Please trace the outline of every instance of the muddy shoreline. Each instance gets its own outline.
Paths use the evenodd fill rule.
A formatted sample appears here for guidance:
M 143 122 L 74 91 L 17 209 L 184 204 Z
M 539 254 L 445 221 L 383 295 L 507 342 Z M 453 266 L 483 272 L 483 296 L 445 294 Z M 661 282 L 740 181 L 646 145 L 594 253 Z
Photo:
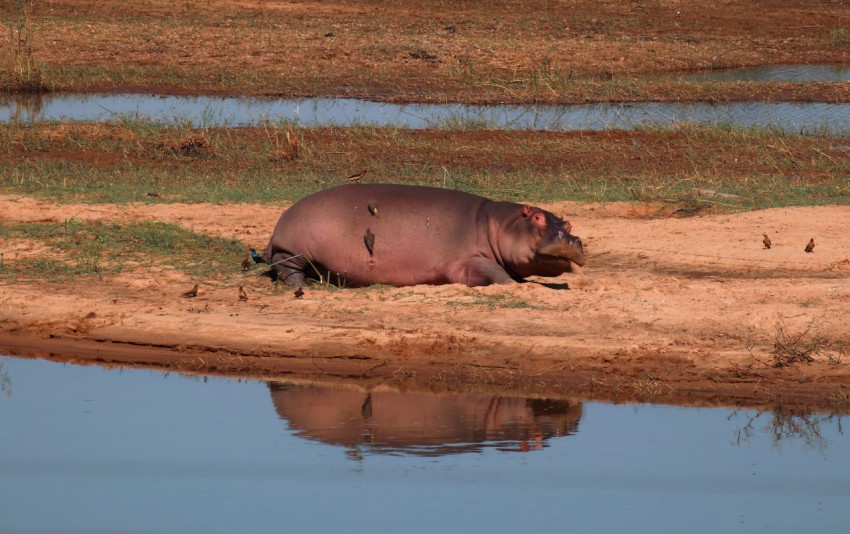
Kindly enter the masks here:
M 288 288 L 274 286 L 259 268 L 244 275 L 235 256 L 232 277 L 205 278 L 160 266 L 49 281 L 21 277 L 0 287 L 0 349 L 11 354 L 54 358 L 67 362 L 146 366 L 175 371 L 270 379 L 290 376 L 456 392 L 475 388 L 542 396 L 574 395 L 615 400 L 754 406 L 815 406 L 825 410 L 845 410 L 850 403 L 846 318 L 850 305 L 850 240 L 844 231 L 850 224 L 850 210 L 839 206 L 783 208 L 685 218 L 646 218 L 647 208 L 625 203 L 595 204 L 564 202 L 541 206 L 567 217 L 587 245 L 588 263 L 582 271 L 523 284 L 469 288 L 457 285 L 342 289 L 312 287 L 298 300 Z M 264 244 L 281 210 L 262 205 L 171 204 L 167 205 L 53 204 L 27 197 L 1 196 L 0 205 L 6 223 L 74 219 L 82 221 L 166 221 L 200 233 L 237 239 L 247 247 Z M 4 260 L 26 263 L 48 251 L 38 240 L 5 240 L 2 248 L 20 251 Z M 786 359 L 779 346 L 809 353 L 810 361 Z M 179 298 L 195 282 L 202 287 L 196 299 Z M 801 250 L 812 235 L 819 242 L 814 254 Z M 763 249 L 761 232 L 773 235 L 773 249 Z M 249 298 L 240 302 L 236 285 L 244 285 Z
M 850 397 L 850 389 L 844 377 L 808 382 L 773 369 L 730 373 L 707 380 L 703 378 L 648 381 L 607 370 L 605 365 L 588 362 L 582 368 L 545 370 L 531 375 L 522 375 L 505 366 L 484 366 L 423 359 L 402 362 L 364 356 L 354 357 L 320 357 L 304 358 L 292 355 L 261 355 L 201 346 L 158 346 L 75 337 L 40 337 L 26 334 L 0 333 L 0 353 L 12 356 L 42 359 L 76 365 L 93 365 L 149 369 L 166 372 L 268 381 L 278 380 L 304 382 L 318 385 L 343 384 L 368 389 L 379 386 L 403 392 L 484 393 L 541 398 L 566 398 L 620 403 L 645 402 L 695 407 L 751 408 L 790 411 L 850 412 L 845 395 Z

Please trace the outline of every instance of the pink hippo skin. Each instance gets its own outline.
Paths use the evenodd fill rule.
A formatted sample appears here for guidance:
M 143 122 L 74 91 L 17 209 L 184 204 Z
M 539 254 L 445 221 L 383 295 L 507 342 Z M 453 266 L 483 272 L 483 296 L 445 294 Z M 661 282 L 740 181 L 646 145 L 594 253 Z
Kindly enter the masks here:
M 428 187 L 382 184 L 349 184 L 325 190 L 303 198 L 282 214 L 265 252 L 265 259 L 273 264 L 279 279 L 297 286 L 304 286 L 308 278 L 353 287 L 380 284 L 401 286 L 456 283 L 475 286 L 519 281 L 528 276 L 557 276 L 571 270 L 571 264 L 584 265 L 582 241 L 569 233 L 571 225 L 546 210 L 510 202 L 498 202 L 464 192 Z

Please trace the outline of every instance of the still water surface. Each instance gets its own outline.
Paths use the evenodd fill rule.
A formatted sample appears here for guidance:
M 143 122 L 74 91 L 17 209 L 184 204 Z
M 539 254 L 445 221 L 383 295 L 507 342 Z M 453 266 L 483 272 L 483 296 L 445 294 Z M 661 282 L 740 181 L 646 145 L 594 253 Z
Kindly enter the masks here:
M 188 377 L 138 370 L 110 370 L 0 356 L 0 532 L 513 532 L 536 530 L 591 532 L 849 532 L 850 524 L 850 440 L 841 432 L 840 419 L 815 415 L 785 419 L 758 412 L 504 398 L 487 395 L 444 396 L 304 386 Z
M 701 72 L 687 75 L 682 78 L 690 81 L 705 82 L 787 82 L 798 83 L 821 82 L 833 83 L 850 81 L 850 67 L 842 65 L 780 65 L 776 66 L 762 66 L 731 69 L 724 69 Z
M 141 117 L 168 123 L 189 123 L 195 126 L 241 126 L 285 122 L 308 126 L 341 126 L 364 125 L 401 127 L 418 129 L 432 127 L 467 128 L 482 127 L 505 129 L 562 131 L 577 130 L 631 129 L 642 127 L 670 126 L 683 123 L 748 127 L 780 128 L 793 133 L 806 133 L 823 129 L 836 132 L 850 132 L 850 104 L 770 102 L 694 103 L 670 102 L 665 103 L 595 104 L 562 106 L 535 105 L 393 104 L 338 98 L 314 98 L 298 100 L 252 98 L 167 96 L 138 94 L 51 94 L 42 96 L 28 95 L 0 96 L 0 122 L 54 120 L 95 121 L 125 120 L 129 117 Z

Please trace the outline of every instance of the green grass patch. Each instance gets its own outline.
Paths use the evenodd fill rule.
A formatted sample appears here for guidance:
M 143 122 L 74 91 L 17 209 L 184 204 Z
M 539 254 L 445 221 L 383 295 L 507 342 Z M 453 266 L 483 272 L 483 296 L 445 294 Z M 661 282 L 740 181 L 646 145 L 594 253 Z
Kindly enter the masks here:
M 427 173 L 395 173 L 392 168 L 384 169 L 370 169 L 371 181 L 433 186 L 469 192 L 500 200 L 543 203 L 567 200 L 590 202 L 659 202 L 674 206 L 685 205 L 679 215 L 695 214 L 701 207 L 732 211 L 803 205 L 850 204 L 850 173 L 825 182 L 810 182 L 775 174 L 748 175 L 744 181 L 739 176 L 698 172 L 677 173 L 665 176 L 652 172 L 634 174 L 621 171 L 602 174 L 592 171 L 567 172 L 561 171 L 544 176 L 535 170 L 495 171 L 454 170 L 446 173 L 434 169 Z M 342 183 L 337 174 L 309 170 L 285 172 L 217 169 L 169 169 L 127 163 L 113 170 L 53 161 L 34 165 L 21 163 L 0 169 L 0 192 L 8 194 L 25 194 L 61 202 L 110 203 L 161 203 L 186 202 L 279 204 L 293 202 L 316 191 Z
M 706 209 L 739 210 L 798 205 L 850 204 L 850 139 L 823 131 L 801 136 L 773 129 L 692 126 L 644 129 L 630 132 L 541 132 L 417 130 L 370 127 L 304 128 L 285 123 L 246 128 L 196 128 L 181 120 L 164 123 L 123 115 L 108 123 L 48 123 L 0 125 L 0 193 L 28 194 L 61 202 L 137 202 L 288 203 L 319 190 L 342 184 L 351 173 L 368 168 L 365 182 L 416 184 L 466 191 L 496 199 L 544 203 L 565 200 L 605 202 L 622 201 L 665 203 L 680 216 L 700 213 Z
M 52 199 L 59 202 L 118 203 L 140 202 L 145 203 L 201 202 L 222 203 L 276 203 L 299 198 L 320 189 L 321 178 L 294 174 L 282 175 L 271 171 L 255 172 L 248 170 L 169 168 L 129 163 L 120 165 L 116 168 L 101 168 L 61 161 L 42 162 L 36 167 L 23 164 L 0 169 L 0 192 L 22 194 Z
M 0 238 L 33 240 L 44 244 L 46 252 L 39 256 L 25 255 L 11 247 L 4 251 L 0 272 L 0 276 L 18 278 L 60 278 L 68 276 L 98 275 L 140 268 L 170 268 L 200 276 L 214 276 L 234 273 L 244 253 L 244 246 L 236 241 L 193 233 L 171 224 L 156 221 L 127 224 L 69 219 L 60 223 L 0 223 Z

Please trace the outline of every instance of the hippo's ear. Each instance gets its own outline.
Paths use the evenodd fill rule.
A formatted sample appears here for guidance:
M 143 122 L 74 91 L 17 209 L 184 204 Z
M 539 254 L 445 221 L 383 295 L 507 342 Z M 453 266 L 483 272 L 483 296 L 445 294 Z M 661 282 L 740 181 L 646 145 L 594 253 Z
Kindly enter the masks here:
M 523 217 L 528 217 L 531 215 L 532 211 L 531 207 L 528 205 L 523 205 L 522 214 Z
M 571 223 L 565 219 L 564 220 L 563 227 L 566 232 L 569 233 L 571 232 Z
M 545 229 L 547 225 L 546 216 L 541 212 L 536 212 L 531 218 L 532 223 L 537 227 L 541 229 Z

